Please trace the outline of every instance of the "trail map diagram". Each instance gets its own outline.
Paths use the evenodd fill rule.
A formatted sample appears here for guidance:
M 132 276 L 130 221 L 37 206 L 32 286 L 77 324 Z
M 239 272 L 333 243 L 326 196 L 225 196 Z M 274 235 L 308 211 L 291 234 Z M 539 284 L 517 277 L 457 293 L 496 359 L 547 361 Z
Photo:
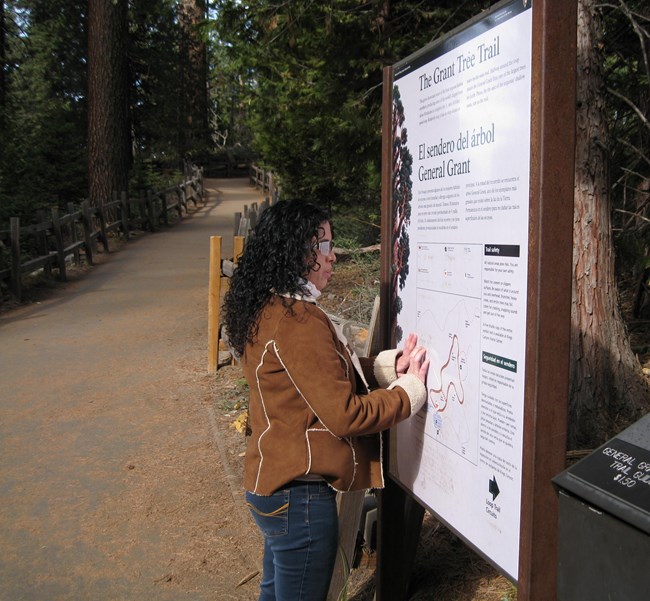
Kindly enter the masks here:
M 418 243 L 417 266 L 417 329 L 420 343 L 427 348 L 430 364 L 427 385 L 429 392 L 424 433 L 475 465 L 478 463 L 478 442 L 480 362 L 481 272 L 482 260 L 482 245 L 475 245 Z

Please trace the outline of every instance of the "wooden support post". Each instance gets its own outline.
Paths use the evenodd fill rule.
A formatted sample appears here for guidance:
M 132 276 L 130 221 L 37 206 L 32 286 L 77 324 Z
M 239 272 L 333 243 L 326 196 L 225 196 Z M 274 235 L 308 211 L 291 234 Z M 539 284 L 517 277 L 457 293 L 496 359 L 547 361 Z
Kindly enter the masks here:
M 55 237 L 57 256 L 57 260 L 59 271 L 59 275 L 62 280 L 67 280 L 64 248 L 62 231 L 58 207 L 54 207 L 51 209 L 53 229 Z
M 365 490 L 339 493 L 337 500 L 339 519 L 339 538 L 338 551 L 328 594 L 327 601 L 337 601 L 341 598 L 346 598 L 342 592 L 346 591 L 349 576 L 352 569 L 357 541 L 357 536 L 365 495 Z
M 577 3 L 560 0 L 536 0 L 533 5 L 532 76 L 533 98 L 531 120 L 530 228 L 526 346 L 524 426 L 522 469 L 524 475 L 522 486 L 518 595 L 520 601 L 555 601 L 557 592 L 557 542 L 558 498 L 550 480 L 565 468 L 571 319 L 573 222 L 575 102 Z
M 236 264 L 243 253 L 245 242 L 245 236 L 235 236 L 233 240 L 233 260 Z
M 18 301 L 22 301 L 22 290 L 21 269 L 20 260 L 21 256 L 20 249 L 20 219 L 17 217 L 10 217 L 10 224 L 11 258 L 11 287 L 13 295 Z
M 221 302 L 221 246 L 222 238 L 219 236 L 210 236 L 209 282 L 208 331 L 208 374 L 215 374 L 218 368 L 219 342 L 220 306 Z
M 424 515 L 424 507 L 390 478 L 386 478 L 386 488 L 379 491 L 378 518 L 378 539 L 381 543 L 378 547 L 377 555 L 376 592 L 375 601 L 406 601 L 412 567 L 414 561 Z
M 424 507 L 405 491 L 387 475 L 385 488 L 378 492 L 378 518 L 377 531 L 378 539 L 375 601 L 405 601 L 407 594 L 412 565 L 416 550 L 424 514 Z M 390 219 L 392 198 L 391 194 L 392 186 L 392 138 L 388 133 L 392 128 L 392 111 L 386 107 L 392 107 L 393 67 L 385 67 L 383 77 L 383 90 L 384 100 L 382 148 L 382 224 L 381 239 L 382 249 L 390 249 L 392 244 Z M 380 349 L 390 348 L 390 304 L 391 300 L 390 281 L 390 253 L 382 251 L 381 274 L 381 301 L 378 307 L 379 317 L 378 334 L 370 344 L 376 345 Z M 389 435 L 385 433 L 385 458 L 388 449 Z
M 227 288 L 228 281 L 224 280 L 222 289 L 221 272 L 221 236 L 211 236 L 210 241 L 209 282 L 208 332 L 208 374 L 215 374 L 219 366 L 218 360 L 220 337 L 220 309 L 222 292 Z M 233 241 L 233 260 L 235 264 L 244 250 L 245 237 L 234 236 Z
M 89 204 L 88 200 L 84 200 L 81 205 L 81 216 L 84 234 L 84 243 L 86 258 L 89 265 L 93 265 L 93 261 L 94 243 L 92 235 L 92 223 L 90 215 Z
M 236 265 L 243 252 L 245 243 L 245 237 L 235 236 L 233 239 L 233 263 Z M 222 281 L 222 294 L 225 294 L 228 290 L 230 279 L 225 276 Z M 232 364 L 234 360 L 231 356 L 229 363 Z M 221 337 L 219 340 L 220 347 L 221 345 Z M 221 329 L 219 332 L 219 336 L 221 336 Z

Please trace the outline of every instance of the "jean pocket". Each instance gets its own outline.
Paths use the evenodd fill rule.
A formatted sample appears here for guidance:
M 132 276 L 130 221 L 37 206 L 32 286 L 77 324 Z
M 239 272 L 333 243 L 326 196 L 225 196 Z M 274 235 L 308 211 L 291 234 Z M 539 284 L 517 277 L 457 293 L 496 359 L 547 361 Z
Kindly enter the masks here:
M 269 496 L 256 495 L 247 491 L 246 496 L 247 504 L 256 523 L 260 529 L 264 536 L 280 536 L 288 534 L 289 492 L 284 490 Z

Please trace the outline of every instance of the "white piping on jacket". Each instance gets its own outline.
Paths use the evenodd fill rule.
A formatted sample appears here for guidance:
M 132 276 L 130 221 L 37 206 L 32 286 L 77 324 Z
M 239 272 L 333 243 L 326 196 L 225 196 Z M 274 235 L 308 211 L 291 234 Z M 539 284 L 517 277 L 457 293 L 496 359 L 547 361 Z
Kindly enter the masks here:
M 282 365 L 294 387 L 305 403 L 323 425 L 325 430 L 331 435 L 340 440 L 344 440 L 350 448 L 352 455 L 354 467 L 350 487 L 356 476 L 356 453 L 353 445 L 348 437 L 342 438 L 335 435 L 322 420 L 318 414 L 297 385 L 285 363 L 282 359 L 279 349 L 275 343 L 275 341 L 272 341 L 276 356 Z M 311 468 L 311 460 L 312 456 L 311 451 L 311 446 L 308 440 L 307 441 L 309 460 L 309 465 Z M 346 374 L 350 374 L 347 368 L 347 361 L 346 364 Z M 305 435 L 306 437 L 310 429 L 307 429 Z M 312 429 L 312 431 L 317 431 L 316 429 Z
M 351 488 L 356 476 L 356 469 L 357 465 L 355 448 L 349 437 L 342 438 L 334 435 L 321 419 L 296 384 L 281 356 L 275 340 L 269 340 L 266 344 L 259 364 L 256 369 L 256 381 L 261 403 L 268 426 L 261 434 L 257 443 L 260 460 L 257 472 L 254 493 L 257 489 L 264 459 L 261 447 L 262 438 L 270 429 L 271 425 L 266 408 L 259 380 L 258 373 L 264 362 L 264 357 L 272 344 L 276 355 L 286 372 L 294 387 L 305 403 L 324 426 L 324 430 L 312 428 L 305 431 L 305 436 L 308 452 L 308 466 L 306 474 L 311 471 L 312 457 L 311 446 L 309 441 L 308 432 L 326 431 L 331 435 L 340 440 L 344 440 L 350 448 L 354 467 L 351 481 L 347 491 Z M 370 390 L 357 356 L 352 350 L 340 327 L 330 319 L 326 312 L 318 305 L 314 298 L 295 297 L 315 304 L 323 313 L 336 332 L 338 339 L 344 346 L 355 369 L 368 390 Z M 382 486 L 385 481 L 383 470 L 383 440 L 379 435 L 380 451 L 380 471 Z M 336 348 L 336 353 L 343 361 L 346 367 L 346 378 L 350 379 L 349 366 L 346 358 Z
M 260 384 L 258 373 L 264 362 L 264 358 L 267 352 L 269 345 L 274 341 L 270 341 L 265 345 L 265 349 L 261 356 L 260 362 L 255 370 L 257 387 L 260 397 L 262 407 L 268 425 L 264 431 L 260 435 L 257 442 L 258 451 L 260 456 L 260 460 L 257 473 L 254 490 L 256 493 L 258 485 L 264 458 L 261 446 L 262 437 L 270 430 L 271 425 L 265 405 Z

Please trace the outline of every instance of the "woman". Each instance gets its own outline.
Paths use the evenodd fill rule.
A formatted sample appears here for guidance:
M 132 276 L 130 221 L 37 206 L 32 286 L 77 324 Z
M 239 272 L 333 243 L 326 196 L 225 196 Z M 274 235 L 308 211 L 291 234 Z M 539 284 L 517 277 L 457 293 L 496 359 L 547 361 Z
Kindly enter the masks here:
M 247 503 L 264 537 L 264 562 L 259 601 L 318 601 L 326 599 L 338 545 L 338 525 L 335 492 L 383 487 L 380 432 L 416 413 L 426 400 L 425 379 L 428 367 L 425 350 L 417 345 L 415 335 L 408 336 L 403 352 L 386 350 L 373 359 L 358 359 L 339 330 L 319 307 L 316 300 L 331 279 L 335 257 L 328 214 L 310 203 L 281 201 L 264 212 L 249 239 L 225 298 L 225 324 L 231 344 L 240 357 L 250 391 L 249 424 L 252 433 L 247 441 L 244 474 Z

